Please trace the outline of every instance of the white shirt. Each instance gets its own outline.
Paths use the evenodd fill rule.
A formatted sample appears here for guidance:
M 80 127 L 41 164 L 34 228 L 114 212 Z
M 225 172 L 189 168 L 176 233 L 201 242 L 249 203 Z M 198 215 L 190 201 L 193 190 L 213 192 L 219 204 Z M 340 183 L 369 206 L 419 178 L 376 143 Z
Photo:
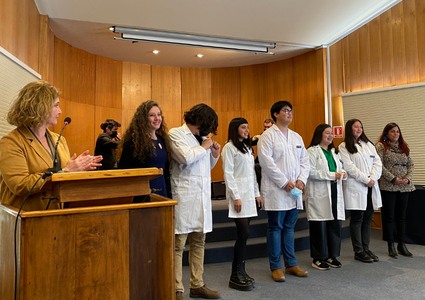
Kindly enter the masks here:
M 333 216 L 332 209 L 331 186 L 331 181 L 335 181 L 335 172 L 330 172 L 328 162 L 322 148 L 318 145 L 306 149 L 309 155 L 310 169 L 310 175 L 306 187 L 306 209 L 308 221 L 321 221 L 334 220 L 336 216 Z M 345 220 L 344 202 L 342 184 L 342 173 L 341 175 L 341 179 L 337 181 L 337 220 Z M 337 172 L 340 173 L 344 172 L 340 158 L 338 154 L 335 154 L 335 149 L 332 149 L 331 152 L 336 165 Z
M 288 137 L 286 137 L 275 124 L 260 135 L 257 147 L 259 160 L 262 170 L 261 192 L 264 202 L 264 209 L 273 211 L 286 210 L 290 210 L 296 208 L 303 209 L 302 199 L 302 195 L 295 199 L 291 197 L 290 193 L 285 191 L 284 188 L 289 181 L 294 183 L 299 180 L 306 184 L 310 169 L 309 164 L 309 158 L 302 139 L 300 135 L 288 128 Z
M 226 196 L 229 207 L 229 218 L 244 218 L 257 216 L 256 202 L 255 198 L 260 196 L 258 185 L 256 178 L 254 166 L 254 157 L 251 148 L 247 153 L 243 153 L 237 149 L 230 140 L 223 148 L 222 155 L 224 178 L 226 185 Z M 234 200 L 240 199 L 242 203 L 241 211 L 237 213 L 234 208 Z
M 172 160 L 170 165 L 172 198 L 179 202 L 175 209 L 175 234 L 184 234 L 194 232 L 200 232 L 207 233 L 212 231 L 211 187 L 211 170 L 219 159 L 213 157 L 210 149 L 206 150 L 201 146 L 186 124 L 180 127 L 171 129 L 169 133 L 171 141 L 171 152 Z
M 367 199 L 368 187 L 364 186 L 372 179 L 376 182 L 372 188 L 372 195 L 373 209 L 376 210 L 382 206 L 382 202 L 378 182 L 382 172 L 382 162 L 376 151 L 375 147 L 371 142 L 366 143 L 360 140 L 360 145 L 355 144 L 358 152 L 353 154 L 349 153 L 344 142 L 339 145 L 340 155 L 343 162 L 343 168 L 348 173 L 348 177 L 344 184 L 344 193 L 345 205 L 347 210 L 366 210 L 367 206 Z

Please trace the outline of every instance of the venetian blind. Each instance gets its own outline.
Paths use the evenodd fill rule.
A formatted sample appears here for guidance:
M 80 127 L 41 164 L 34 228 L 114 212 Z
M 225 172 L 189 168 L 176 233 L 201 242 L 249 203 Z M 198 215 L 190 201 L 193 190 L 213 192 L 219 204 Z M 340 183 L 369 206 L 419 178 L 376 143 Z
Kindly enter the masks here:
M 342 94 L 342 98 L 344 119 L 344 123 L 350 119 L 355 118 L 361 120 L 367 137 L 373 142 L 376 143 L 386 124 L 393 122 L 398 124 L 405 140 L 408 144 L 410 148 L 410 154 L 414 162 L 415 166 L 413 181 L 415 185 L 425 185 L 425 135 L 424 131 L 425 107 L 425 83 L 419 83 L 387 88 Z
M 6 116 L 11 104 L 21 88 L 29 82 L 41 79 L 41 75 L 36 72 L 27 66 L 22 62 L 0 46 L 0 138 L 8 133 L 15 128 L 6 122 Z

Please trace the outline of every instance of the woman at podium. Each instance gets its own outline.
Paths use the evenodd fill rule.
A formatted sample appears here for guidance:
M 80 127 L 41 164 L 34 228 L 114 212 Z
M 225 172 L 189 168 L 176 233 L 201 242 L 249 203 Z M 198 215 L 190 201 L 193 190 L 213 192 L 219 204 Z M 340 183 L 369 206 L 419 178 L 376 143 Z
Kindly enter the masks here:
M 53 168 L 69 172 L 93 170 L 100 166 L 101 156 L 95 157 L 90 156 L 88 150 L 77 156 L 70 157 L 68 146 L 64 137 L 60 137 L 58 142 L 59 135 L 49 130 L 48 127 L 55 126 L 62 111 L 59 106 L 59 91 L 46 81 L 39 80 L 28 84 L 21 89 L 10 110 L 7 115 L 8 123 L 17 127 L 0 140 L 0 190 L 1 204 L 9 205 L 20 208 L 25 198 L 33 186 L 32 194 L 27 200 L 22 209 L 26 211 L 46 209 L 49 202 L 47 197 L 52 195 L 50 177 L 37 181 L 48 169 Z M 49 208 L 58 208 L 58 204 L 52 203 Z
M 167 176 L 166 167 L 168 159 L 169 139 L 166 125 L 163 119 L 162 112 L 158 104 L 151 99 L 142 103 L 137 109 L 128 128 L 123 137 L 123 148 L 120 160 L 118 164 L 118 169 L 142 168 L 155 167 L 164 169 L 164 176 L 160 176 L 150 181 L 150 187 L 152 192 L 161 195 L 165 197 L 169 197 L 165 178 Z M 134 202 L 143 202 L 145 197 L 135 197 Z

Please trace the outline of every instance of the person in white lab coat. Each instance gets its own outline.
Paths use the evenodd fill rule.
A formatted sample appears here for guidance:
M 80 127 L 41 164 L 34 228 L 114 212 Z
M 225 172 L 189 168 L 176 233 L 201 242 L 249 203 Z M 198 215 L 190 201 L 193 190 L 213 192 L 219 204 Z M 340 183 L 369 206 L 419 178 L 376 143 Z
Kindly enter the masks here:
M 379 259 L 369 248 L 371 228 L 371 222 L 373 218 L 373 212 L 382 206 L 382 202 L 378 182 L 382 172 L 382 163 L 373 143 L 365 135 L 361 121 L 357 119 L 350 119 L 345 126 L 345 135 L 344 140 L 339 146 L 340 155 L 343 162 L 343 168 L 348 173 L 348 177 L 344 185 L 344 196 L 346 209 L 350 211 L 350 231 L 353 248 L 355 254 L 354 259 L 368 263 L 380 261 Z
M 262 170 L 261 192 L 264 203 L 264 208 L 268 214 L 268 228 L 267 237 L 269 261 L 273 280 L 278 281 L 284 281 L 285 277 L 281 268 L 281 253 L 283 253 L 286 273 L 302 277 L 306 276 L 308 272 L 299 268 L 295 257 L 294 242 L 294 228 L 298 218 L 298 210 L 303 208 L 301 192 L 304 188 L 309 175 L 309 159 L 301 136 L 288 128 L 293 118 L 292 104 L 286 100 L 274 103 L 271 109 L 271 116 L 276 123 L 261 135 L 257 146 L 259 160 Z
M 310 234 L 310 252 L 313 259 L 312 267 L 321 270 L 327 270 L 331 267 L 335 268 L 339 268 L 343 265 L 335 258 L 340 256 L 341 242 L 341 220 L 345 220 L 344 201 L 342 189 L 342 180 L 347 178 L 347 173 L 342 169 L 342 165 L 338 152 L 333 143 L 333 134 L 331 126 L 327 124 L 320 124 L 316 128 L 311 142 L 307 150 L 309 155 L 310 167 L 310 174 L 306 188 L 306 206 L 307 218 L 309 222 Z
M 246 243 L 249 236 L 249 225 L 251 218 L 257 216 L 257 210 L 256 203 L 261 208 L 263 204 L 256 179 L 254 164 L 254 154 L 251 145 L 251 140 L 249 134 L 249 128 L 247 120 L 243 118 L 235 118 L 229 123 L 228 136 L 228 141 L 223 148 L 222 154 L 224 177 L 226 185 L 226 196 L 229 207 L 229 217 L 234 219 L 237 229 L 237 237 L 234 248 L 232 268 L 232 272 L 229 283 L 229 287 L 239 290 L 247 291 L 252 290 L 254 283 L 254 279 L 247 274 L 245 270 L 245 263 Z
M 182 258 L 187 238 L 189 238 L 190 249 L 189 254 L 189 261 L 191 273 L 190 284 L 190 296 L 194 298 L 202 298 L 215 299 L 220 297 L 220 293 L 209 289 L 205 286 L 202 278 L 204 257 L 205 234 L 212 231 L 211 186 L 211 170 L 215 165 L 219 157 L 221 147 L 218 143 L 207 137 L 215 134 L 218 126 L 218 118 L 214 110 L 206 104 L 199 104 L 184 113 L 185 124 L 180 127 L 171 129 L 169 135 L 171 142 L 170 148 L 172 159 L 170 169 L 172 197 L 179 203 L 175 208 L 175 258 L 176 280 L 176 300 L 183 299 L 184 288 L 182 281 Z

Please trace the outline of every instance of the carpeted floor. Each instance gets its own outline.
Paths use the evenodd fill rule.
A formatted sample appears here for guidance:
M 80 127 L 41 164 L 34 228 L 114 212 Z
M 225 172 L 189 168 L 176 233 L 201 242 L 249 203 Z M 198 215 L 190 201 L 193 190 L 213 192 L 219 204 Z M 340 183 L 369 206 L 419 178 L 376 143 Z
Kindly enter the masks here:
M 231 268 L 231 263 L 205 264 L 204 281 L 209 288 L 221 291 L 221 299 L 243 300 L 292 299 L 290 300 L 303 299 L 327 300 L 334 299 L 350 300 L 355 299 L 406 299 L 413 300 L 425 299 L 425 246 L 415 245 L 407 245 L 409 250 L 414 254 L 413 259 L 400 256 L 397 260 L 388 256 L 386 242 L 382 241 L 379 230 L 372 230 L 371 250 L 380 257 L 380 262 L 364 263 L 354 260 L 350 239 L 343 239 L 340 260 L 344 267 L 338 269 L 332 269 L 325 271 L 314 269 L 311 265 L 312 261 L 309 250 L 296 252 L 299 267 L 309 271 L 308 278 L 299 278 L 288 275 L 285 282 L 279 283 L 273 281 L 271 277 L 267 258 L 250 260 L 246 262 L 246 269 L 249 275 L 255 278 L 256 282 L 255 287 L 252 291 L 246 292 L 237 291 L 229 288 L 228 284 Z M 183 279 L 186 290 L 184 294 L 184 299 L 189 299 L 189 283 L 190 271 L 188 266 L 183 268 Z

